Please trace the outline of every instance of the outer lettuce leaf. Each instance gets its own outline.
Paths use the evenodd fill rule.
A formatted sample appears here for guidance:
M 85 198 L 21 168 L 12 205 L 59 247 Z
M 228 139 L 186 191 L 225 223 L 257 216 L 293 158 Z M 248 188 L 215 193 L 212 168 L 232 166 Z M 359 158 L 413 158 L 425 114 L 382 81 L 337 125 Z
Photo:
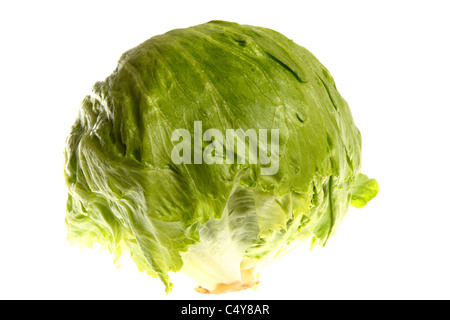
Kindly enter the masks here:
M 351 205 L 357 208 L 361 208 L 363 207 L 378 194 L 379 188 L 378 182 L 374 179 L 369 179 L 365 174 L 359 174 L 356 178 L 354 183 L 351 189 Z

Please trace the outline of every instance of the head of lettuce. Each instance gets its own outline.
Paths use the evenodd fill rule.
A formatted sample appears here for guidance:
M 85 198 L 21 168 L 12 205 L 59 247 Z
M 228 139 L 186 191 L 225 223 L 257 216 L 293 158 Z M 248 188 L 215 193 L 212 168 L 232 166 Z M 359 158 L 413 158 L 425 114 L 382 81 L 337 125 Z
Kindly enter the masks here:
M 69 193 L 66 220 L 69 239 L 86 246 L 99 243 L 110 250 L 117 259 L 124 252 L 128 252 L 141 271 L 160 278 L 168 292 L 173 288 L 167 273 L 182 271 L 198 283 L 197 291 L 208 293 L 221 293 L 254 287 L 260 269 L 297 243 L 308 241 L 313 245 L 325 245 L 343 219 L 350 205 L 361 208 L 378 193 L 378 183 L 361 173 L 361 135 L 353 121 L 349 106 L 338 92 L 331 74 L 310 52 L 273 30 L 221 21 L 213 21 L 193 27 L 174 30 L 152 38 L 123 54 L 114 72 L 102 82 L 97 82 L 83 101 L 76 120 L 66 141 L 64 174 Z

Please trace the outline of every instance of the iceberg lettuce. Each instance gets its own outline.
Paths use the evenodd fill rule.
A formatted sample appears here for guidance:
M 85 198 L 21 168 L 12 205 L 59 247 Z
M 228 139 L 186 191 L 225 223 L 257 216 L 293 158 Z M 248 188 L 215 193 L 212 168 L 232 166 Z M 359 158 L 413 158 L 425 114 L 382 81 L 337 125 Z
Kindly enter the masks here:
M 198 282 L 198 292 L 221 293 L 249 288 L 258 284 L 258 274 L 264 266 L 297 244 L 308 241 L 313 245 L 324 246 L 342 221 L 350 205 L 361 208 L 378 193 L 378 183 L 361 173 L 361 135 L 354 123 L 349 106 L 339 93 L 331 74 L 309 51 L 273 30 L 223 21 L 213 21 L 184 29 L 178 29 L 153 37 L 122 55 L 114 72 L 103 81 L 97 82 L 82 102 L 77 118 L 66 141 L 64 174 L 68 191 L 66 222 L 69 240 L 88 246 L 98 243 L 110 250 L 118 261 L 123 252 L 129 253 L 140 271 L 161 279 L 169 293 L 172 288 L 168 273 L 182 271 Z

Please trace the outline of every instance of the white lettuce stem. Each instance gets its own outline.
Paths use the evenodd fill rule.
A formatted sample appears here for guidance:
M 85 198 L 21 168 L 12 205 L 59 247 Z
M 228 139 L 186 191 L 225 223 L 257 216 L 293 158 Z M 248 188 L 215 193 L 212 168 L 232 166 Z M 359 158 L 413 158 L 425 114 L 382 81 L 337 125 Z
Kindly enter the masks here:
M 229 292 L 239 291 L 252 288 L 259 284 L 259 281 L 256 276 L 254 268 L 249 269 L 241 270 L 241 280 L 230 283 L 218 283 L 214 289 L 208 289 L 203 287 L 199 285 L 196 286 L 195 291 L 206 294 L 221 294 Z

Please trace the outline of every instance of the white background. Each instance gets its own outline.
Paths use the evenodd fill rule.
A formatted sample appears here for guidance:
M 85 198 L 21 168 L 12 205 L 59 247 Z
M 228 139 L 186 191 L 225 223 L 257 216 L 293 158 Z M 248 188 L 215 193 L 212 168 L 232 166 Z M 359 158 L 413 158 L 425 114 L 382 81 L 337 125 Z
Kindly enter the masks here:
M 450 299 L 450 177 L 449 160 L 450 116 L 449 7 L 445 1 L 227 1 L 11 1 L 0 4 L 0 140 L 0 299 L 344 299 Z M 341 93 L 349 103 L 356 123 L 363 135 L 363 172 L 378 180 L 381 189 L 378 197 L 362 210 L 351 209 L 337 233 L 323 249 L 295 251 L 263 270 L 259 289 L 220 296 L 206 296 L 193 292 L 193 283 L 180 274 L 170 274 L 175 290 L 166 296 L 160 281 L 138 272 L 131 262 L 117 270 L 110 253 L 99 249 L 81 249 L 67 244 L 64 222 L 66 193 L 62 173 L 64 142 L 82 99 L 96 81 L 102 80 L 112 72 L 121 54 L 152 36 L 177 28 L 187 27 L 217 19 L 267 27 L 279 31 L 311 51 L 331 72 Z

